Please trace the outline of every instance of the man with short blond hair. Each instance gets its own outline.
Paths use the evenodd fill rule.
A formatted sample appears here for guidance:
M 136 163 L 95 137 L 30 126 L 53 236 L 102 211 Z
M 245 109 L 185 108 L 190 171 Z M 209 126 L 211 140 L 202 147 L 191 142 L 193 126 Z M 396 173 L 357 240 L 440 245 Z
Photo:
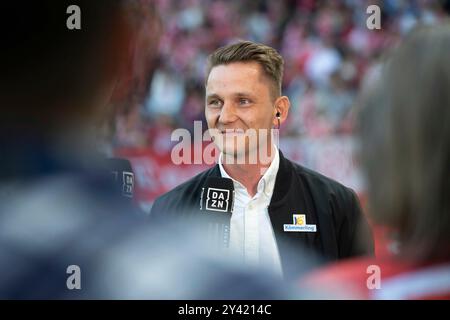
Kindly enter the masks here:
M 373 252 L 373 243 L 370 231 L 360 209 L 358 199 L 352 190 L 316 172 L 305 168 L 286 159 L 278 149 L 274 140 L 273 129 L 280 127 L 287 118 L 290 105 L 289 97 L 282 95 L 283 59 L 276 50 L 268 46 L 248 41 L 242 41 L 218 49 L 209 56 L 206 79 L 205 115 L 211 135 L 221 153 L 217 166 L 203 172 L 157 199 L 152 209 L 152 215 L 164 213 L 175 213 L 183 215 L 194 215 L 206 180 L 211 177 L 229 178 L 233 181 L 235 197 L 230 222 L 230 249 L 249 266 L 262 266 L 284 277 L 295 277 L 296 272 L 301 272 L 292 262 L 299 258 L 302 247 L 331 260 L 336 260 Z

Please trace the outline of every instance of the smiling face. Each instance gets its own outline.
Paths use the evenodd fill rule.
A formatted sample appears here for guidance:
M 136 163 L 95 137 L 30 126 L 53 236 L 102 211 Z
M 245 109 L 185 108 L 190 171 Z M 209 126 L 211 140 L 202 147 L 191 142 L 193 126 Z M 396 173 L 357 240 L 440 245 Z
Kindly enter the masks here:
M 262 67 L 256 62 L 234 62 L 213 67 L 207 80 L 206 89 L 206 101 L 205 116 L 212 136 L 220 151 L 227 155 L 242 156 L 258 150 L 258 145 L 271 147 L 270 133 L 275 121 L 276 110 L 274 106 L 273 85 L 269 79 L 263 72 Z M 261 144 L 262 140 L 250 139 L 252 131 L 259 135 L 260 129 L 265 129 L 267 134 L 263 135 L 268 139 L 266 144 Z

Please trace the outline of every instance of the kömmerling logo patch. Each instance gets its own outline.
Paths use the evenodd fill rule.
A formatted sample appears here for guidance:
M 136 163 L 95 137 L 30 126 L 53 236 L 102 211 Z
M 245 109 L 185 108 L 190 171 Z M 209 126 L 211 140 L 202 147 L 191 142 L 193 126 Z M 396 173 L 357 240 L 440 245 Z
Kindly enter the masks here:
M 293 224 L 284 224 L 284 232 L 316 232 L 317 229 L 315 224 L 306 224 L 306 215 L 302 214 L 294 214 L 293 217 Z

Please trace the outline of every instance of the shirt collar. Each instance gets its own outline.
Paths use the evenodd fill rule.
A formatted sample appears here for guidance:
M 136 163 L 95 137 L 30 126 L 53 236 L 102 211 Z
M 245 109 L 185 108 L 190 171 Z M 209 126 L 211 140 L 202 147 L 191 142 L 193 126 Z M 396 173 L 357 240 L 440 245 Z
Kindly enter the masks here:
M 254 196 L 257 197 L 263 192 L 267 197 L 271 198 L 273 193 L 276 179 L 276 176 L 278 172 L 280 160 L 278 148 L 273 144 L 273 150 L 275 153 L 274 157 L 270 165 L 265 172 L 258 183 L 257 190 L 257 194 Z M 238 181 L 229 176 L 225 170 L 222 163 L 222 158 L 223 154 L 221 153 L 219 157 L 218 163 L 222 178 L 228 178 L 232 180 L 236 191 L 243 191 L 247 192 L 246 188 Z

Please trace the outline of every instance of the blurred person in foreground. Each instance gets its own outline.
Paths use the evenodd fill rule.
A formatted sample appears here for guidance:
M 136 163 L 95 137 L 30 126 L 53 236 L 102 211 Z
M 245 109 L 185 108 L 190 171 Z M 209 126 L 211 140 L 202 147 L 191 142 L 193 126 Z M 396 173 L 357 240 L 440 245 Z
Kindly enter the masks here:
M 397 248 L 396 252 L 370 259 L 350 260 L 318 271 L 302 279 L 302 285 L 314 292 L 316 298 L 395 299 L 450 299 L 450 198 L 448 192 L 450 188 L 450 65 L 448 61 L 450 50 L 450 25 L 448 21 L 440 26 L 415 28 L 400 46 L 396 48 L 385 64 L 379 78 L 375 84 L 366 88 L 362 97 L 362 109 L 360 114 L 361 156 L 368 178 L 369 213 L 376 224 L 389 227 Z
M 277 149 L 274 132 L 287 118 L 290 105 L 289 98 L 282 95 L 281 88 L 284 64 L 283 59 L 276 50 L 268 46 L 248 41 L 242 41 L 219 48 L 209 56 L 206 77 L 205 115 L 210 133 L 220 152 L 218 163 L 212 168 L 203 172 L 160 197 L 155 202 L 150 215 L 174 214 L 176 219 L 205 216 L 200 210 L 203 186 L 209 178 L 223 178 L 232 180 L 235 193 L 232 214 L 226 213 L 230 228 L 229 252 L 247 266 L 261 266 L 286 280 L 297 278 L 306 260 L 305 251 L 310 251 L 326 261 L 332 261 L 372 253 L 373 247 L 371 232 L 360 208 L 358 199 L 354 191 L 329 178 L 292 162 L 284 157 L 282 152 Z
M 126 235 L 138 219 L 139 211 L 118 193 L 105 157 L 98 151 L 99 128 L 110 114 L 110 99 L 127 61 L 134 31 L 128 19 L 125 1 L 42 1 L 9 2 L 1 5 L 0 28 L 2 44 L 0 83 L 0 102 L 1 106 L 0 125 L 0 223 L 0 298 L 16 299 L 29 298 L 64 298 L 90 296 L 94 293 L 87 284 L 98 262 L 94 258 L 102 250 L 106 251 L 114 240 Z M 65 273 L 70 265 L 78 265 L 83 276 L 81 285 L 84 290 L 69 290 L 65 283 L 70 274 Z M 75 4 L 80 10 L 80 29 L 68 29 L 67 22 L 70 16 L 68 7 Z M 116 227 L 122 224 L 123 231 Z
M 0 89 L 1 114 L 0 119 L 0 299 L 14 299 L 135 298 L 139 299 L 288 298 L 287 288 L 277 288 L 269 278 L 256 271 L 252 274 L 248 274 L 211 254 L 205 243 L 193 236 L 198 233 L 195 229 L 165 221 L 146 225 L 139 211 L 117 193 L 109 171 L 103 169 L 103 157 L 98 154 L 96 140 L 98 128 L 109 113 L 110 97 L 121 80 L 122 69 L 129 65 L 129 52 L 134 32 L 132 11 L 147 1 L 122 0 L 96 0 L 48 1 L 7 2 L 0 7 L 0 37 L 3 45 L 1 58 Z M 68 5 L 77 5 L 81 13 L 81 29 L 69 30 L 66 26 Z M 182 244 L 166 230 L 186 235 Z M 143 10 L 153 10 L 144 5 Z

